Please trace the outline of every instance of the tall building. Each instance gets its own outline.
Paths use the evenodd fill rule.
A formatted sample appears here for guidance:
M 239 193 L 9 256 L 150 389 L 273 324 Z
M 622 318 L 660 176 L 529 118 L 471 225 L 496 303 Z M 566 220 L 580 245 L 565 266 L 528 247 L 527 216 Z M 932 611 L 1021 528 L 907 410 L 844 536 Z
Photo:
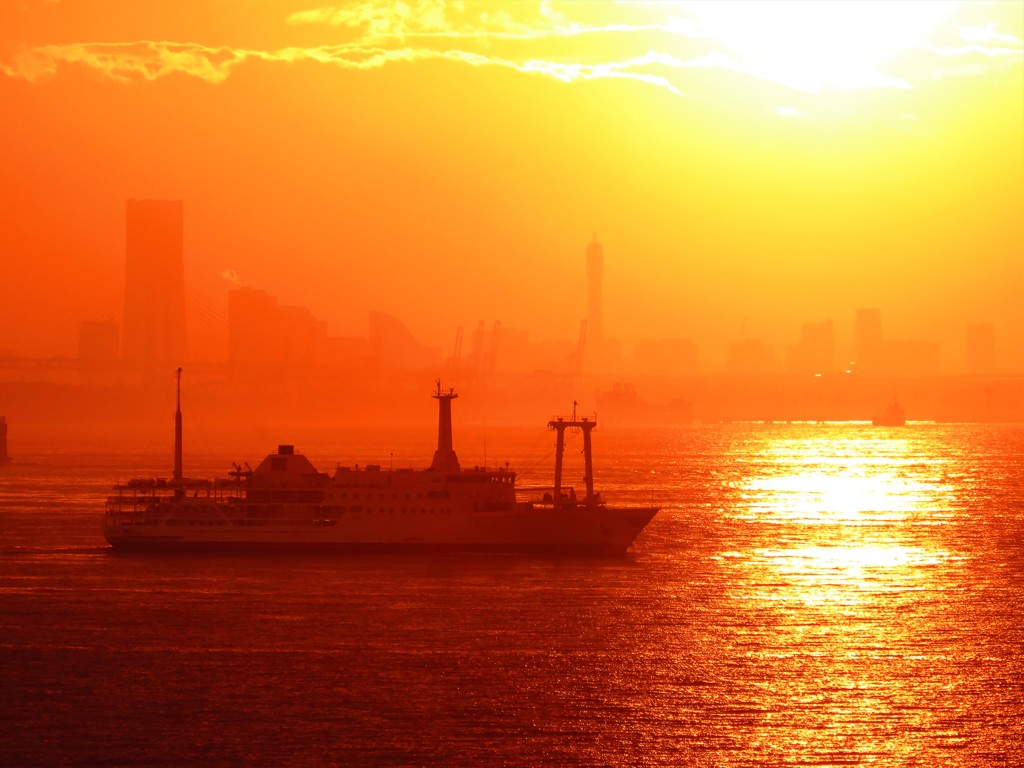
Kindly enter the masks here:
M 596 240 L 596 233 L 591 243 L 587 245 L 586 260 L 588 299 L 587 332 L 590 339 L 595 342 L 600 342 L 603 338 L 602 303 L 603 257 L 603 248 Z
M 856 310 L 855 321 L 855 362 L 857 371 L 863 373 L 877 372 L 880 365 L 883 350 L 881 318 L 880 308 L 862 308 Z
M 125 250 L 125 287 L 121 355 L 125 360 L 155 364 L 177 365 L 185 360 L 187 349 L 186 340 L 183 250 L 183 201 L 143 200 L 127 200 L 126 205 Z
M 967 328 L 967 369 L 969 373 L 979 375 L 990 375 L 994 373 L 996 368 L 996 357 L 995 326 L 991 323 L 970 323 Z

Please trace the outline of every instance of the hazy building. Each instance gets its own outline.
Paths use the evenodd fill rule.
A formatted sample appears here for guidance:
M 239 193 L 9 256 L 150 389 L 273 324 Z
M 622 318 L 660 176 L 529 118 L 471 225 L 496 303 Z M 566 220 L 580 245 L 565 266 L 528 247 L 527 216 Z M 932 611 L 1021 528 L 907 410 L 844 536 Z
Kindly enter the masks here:
M 788 349 L 787 367 L 790 373 L 799 374 L 820 374 L 831 373 L 834 368 L 834 329 L 831 319 L 817 323 L 803 323 L 801 327 L 801 339 Z
M 688 338 L 662 338 L 660 339 L 644 339 L 637 343 L 634 352 L 635 366 L 638 373 L 648 375 L 688 376 L 697 374 L 698 364 L 698 347 Z
M 602 294 L 603 272 L 603 248 L 596 240 L 596 233 L 594 239 L 588 245 L 586 251 L 586 263 L 588 312 L 587 316 L 588 332 L 589 339 L 593 342 L 600 343 L 603 339 Z
M 246 366 L 267 364 L 277 362 L 280 332 L 276 322 L 278 307 L 277 299 L 263 291 L 245 287 L 228 291 L 228 325 L 229 365 L 233 371 Z
M 972 374 L 979 375 L 992 375 L 996 369 L 996 357 L 995 326 L 991 323 L 972 323 L 967 326 L 967 371 Z
M 745 340 L 728 345 L 727 372 L 733 375 L 766 375 L 774 372 L 775 366 L 775 359 L 772 349 L 764 342 L 760 340 Z
M 418 343 L 410 330 L 398 319 L 388 314 L 372 310 L 369 315 L 369 350 L 372 358 L 375 363 L 386 368 L 405 369 L 417 369 L 437 365 L 441 356 L 439 349 L 425 346 Z
M 278 378 L 298 374 L 304 374 L 327 364 L 326 356 L 328 349 L 341 349 L 342 345 L 328 345 L 327 323 L 319 320 L 304 306 L 280 306 L 277 298 L 260 290 L 244 287 L 229 291 L 228 301 L 229 351 L 229 364 L 233 374 L 248 373 L 261 369 Z
M 183 251 L 183 201 L 143 200 L 127 200 L 126 206 L 125 251 L 125 286 L 122 331 L 122 357 L 127 360 L 157 364 L 175 365 L 185 361 L 187 351 L 186 338 Z
M 856 370 L 861 373 L 874 373 L 878 371 L 883 351 L 881 315 L 880 309 L 874 308 L 862 308 L 856 310 L 855 319 L 855 362 Z
M 119 335 L 117 322 L 109 319 L 104 321 L 83 321 L 79 326 L 78 356 L 81 360 L 94 361 L 111 361 L 119 358 Z

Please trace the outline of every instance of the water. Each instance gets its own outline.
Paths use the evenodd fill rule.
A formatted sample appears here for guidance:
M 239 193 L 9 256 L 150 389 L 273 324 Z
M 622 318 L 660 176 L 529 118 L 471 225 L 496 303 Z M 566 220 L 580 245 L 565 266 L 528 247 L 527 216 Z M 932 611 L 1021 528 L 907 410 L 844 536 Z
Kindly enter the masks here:
M 603 428 L 597 436 L 597 482 L 613 498 L 647 503 L 652 496 L 664 507 L 625 559 L 571 559 L 485 555 L 359 556 L 136 556 L 111 554 L 98 530 L 103 497 L 112 480 L 140 472 L 166 472 L 167 458 L 150 450 L 121 455 L 112 447 L 88 458 L 81 447 L 39 444 L 22 463 L 0 470 L 0 764 L 9 765 L 477 765 L 875 765 L 974 766 L 1019 764 L 1024 727 L 1024 427 L 999 426 L 730 425 L 627 432 Z M 306 452 L 325 470 L 333 459 L 421 464 L 420 435 L 307 440 Z M 487 444 L 508 446 L 524 486 L 548 479 L 551 433 L 491 430 Z M 220 472 L 236 457 L 215 450 L 189 460 L 196 475 Z M 463 465 L 482 459 L 482 437 L 461 434 Z

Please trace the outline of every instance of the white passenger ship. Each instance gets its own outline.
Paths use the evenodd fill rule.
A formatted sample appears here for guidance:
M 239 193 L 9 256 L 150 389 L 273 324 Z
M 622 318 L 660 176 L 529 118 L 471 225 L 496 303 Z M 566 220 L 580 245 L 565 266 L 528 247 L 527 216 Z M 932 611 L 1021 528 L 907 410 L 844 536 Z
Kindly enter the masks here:
M 457 394 L 438 385 L 433 396 L 439 407 L 438 443 L 432 462 L 427 469 L 384 469 L 377 465 L 336 468 L 333 476 L 320 471 L 291 445 L 282 445 L 252 470 L 237 466 L 224 478 L 209 480 L 183 478 L 179 368 L 178 404 L 175 416 L 175 465 L 172 479 L 136 479 L 117 485 L 108 500 L 103 525 L 105 537 L 114 548 L 129 550 L 262 549 L 439 550 L 623 554 L 659 510 L 654 507 L 609 506 L 593 488 L 591 437 L 597 419 L 555 419 L 548 424 L 556 433 L 555 485 L 536 500 L 518 500 L 515 485 L 516 473 L 510 469 L 462 468 L 452 445 L 451 403 Z M 580 500 L 573 489 L 562 487 L 562 459 L 566 429 L 577 429 L 583 434 L 586 491 Z

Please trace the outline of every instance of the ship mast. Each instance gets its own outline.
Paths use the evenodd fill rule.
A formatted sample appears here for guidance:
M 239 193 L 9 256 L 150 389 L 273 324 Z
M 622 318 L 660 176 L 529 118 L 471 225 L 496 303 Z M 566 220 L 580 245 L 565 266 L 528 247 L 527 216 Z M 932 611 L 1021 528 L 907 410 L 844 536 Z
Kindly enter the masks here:
M 597 500 L 594 490 L 591 432 L 597 425 L 596 419 L 592 420 L 586 417 L 577 419 L 575 409 L 577 405 L 574 401 L 573 419 L 567 421 L 560 417 L 549 422 L 548 426 L 556 431 L 555 475 L 554 484 L 554 503 L 556 508 L 561 507 L 563 499 L 561 491 L 564 445 L 564 437 L 566 428 L 577 428 L 583 431 L 584 453 L 584 476 L 586 489 L 585 504 L 590 505 L 595 504 Z
M 10 461 L 10 457 L 8 456 L 7 433 L 8 428 L 5 416 L 0 416 L 0 464 L 8 463 Z
M 183 494 L 183 490 L 181 486 L 183 475 L 183 467 L 182 454 L 183 450 L 182 441 L 182 417 L 180 401 L 180 390 L 182 369 L 179 367 L 176 372 L 177 382 L 177 402 L 175 416 L 175 435 L 173 479 L 176 486 L 175 495 L 180 498 Z

